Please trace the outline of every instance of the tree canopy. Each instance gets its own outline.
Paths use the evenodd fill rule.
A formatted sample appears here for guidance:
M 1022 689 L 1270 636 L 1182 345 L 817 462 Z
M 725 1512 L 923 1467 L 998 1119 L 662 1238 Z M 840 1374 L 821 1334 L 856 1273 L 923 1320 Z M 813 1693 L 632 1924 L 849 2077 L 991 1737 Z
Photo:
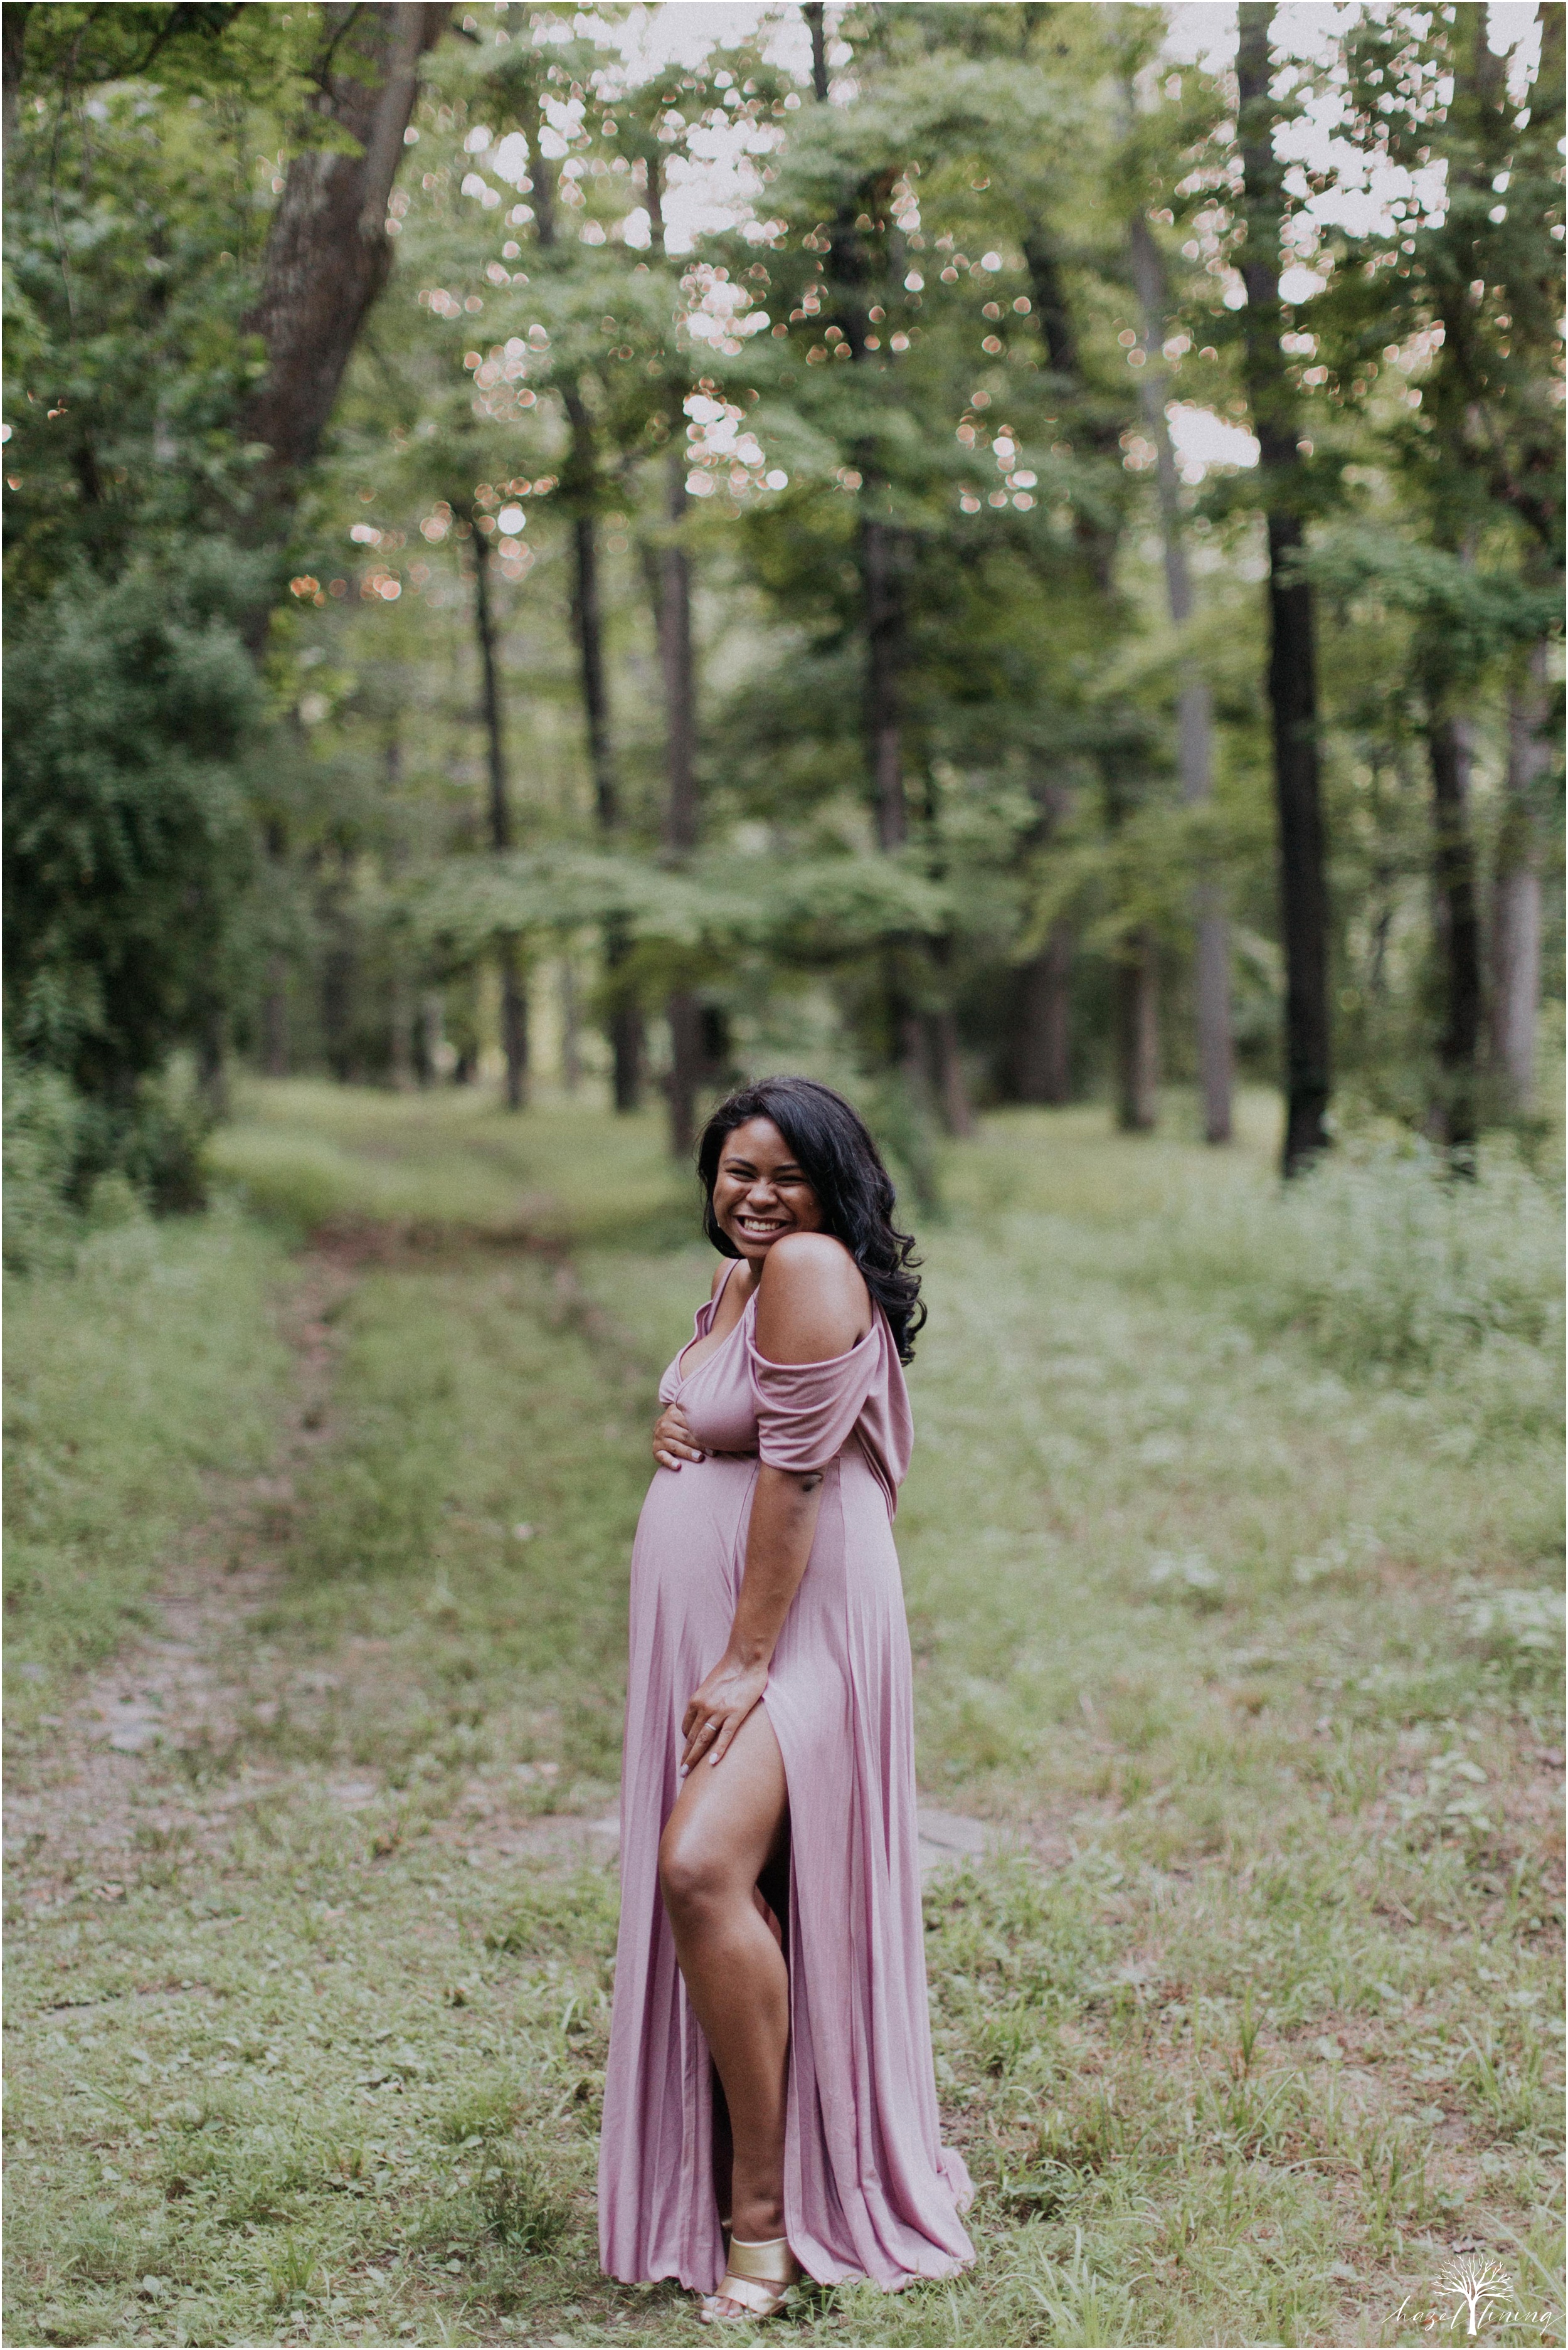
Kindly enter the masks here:
M 541 5 L 346 9 L 261 1 L 248 7 L 36 5 L 6 13 L 11 1042 L 96 1101 L 132 1105 L 187 1051 L 217 1106 L 226 1057 L 408 1083 L 470 1078 L 504 1055 L 510 1097 L 606 1074 L 622 1107 L 662 1085 L 680 1148 L 705 1090 L 766 1061 L 858 1068 L 903 1136 L 966 1125 L 975 1104 L 1106 1091 L 1127 1126 L 1157 1116 L 1159 1082 L 1202 1077 L 1206 1131 L 1223 1138 L 1231 1066 L 1286 1083 L 1293 1166 L 1365 1111 L 1426 1126 L 1464 1159 L 1481 1124 L 1532 1117 L 1534 1015 L 1562 962 L 1551 866 L 1561 624 L 1562 12 L 1370 5 L 1327 26 L 1243 5 L 1233 42 L 1156 5 L 722 8 L 684 49 L 657 9 L 585 18 Z

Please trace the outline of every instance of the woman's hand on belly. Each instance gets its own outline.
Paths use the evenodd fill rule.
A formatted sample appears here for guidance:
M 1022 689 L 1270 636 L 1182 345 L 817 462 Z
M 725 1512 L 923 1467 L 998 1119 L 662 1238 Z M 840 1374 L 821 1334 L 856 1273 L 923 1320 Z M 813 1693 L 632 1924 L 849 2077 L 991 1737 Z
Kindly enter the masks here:
M 688 1772 L 704 1759 L 715 1766 L 727 1750 L 742 1724 L 763 1695 L 769 1679 L 765 1663 L 748 1662 L 727 1654 L 704 1679 L 689 1702 L 681 1724 L 685 1742 L 680 1768 Z
M 701 1462 L 706 1456 L 696 1444 L 678 1400 L 664 1408 L 656 1422 L 652 1434 L 653 1457 L 659 1467 L 678 1471 L 684 1461 Z

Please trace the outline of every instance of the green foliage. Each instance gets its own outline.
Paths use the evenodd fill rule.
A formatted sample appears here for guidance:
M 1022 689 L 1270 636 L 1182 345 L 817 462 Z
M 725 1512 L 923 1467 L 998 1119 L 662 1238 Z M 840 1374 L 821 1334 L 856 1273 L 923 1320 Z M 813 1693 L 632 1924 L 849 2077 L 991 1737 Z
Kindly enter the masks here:
M 265 352 L 244 321 L 256 289 L 280 138 L 310 137 L 310 64 L 330 32 L 317 5 L 88 6 L 46 0 L 14 20 L 6 58 L 16 122 L 6 149 L 7 463 L 15 482 L 5 499 L 6 585 L 29 604 L 41 603 L 82 558 L 109 579 L 140 557 L 177 577 L 209 530 L 232 525 L 255 460 L 236 433 L 237 408 L 265 367 Z
M 1325 532 L 1299 567 L 1314 583 L 1345 602 L 1377 602 L 1394 610 L 1417 616 L 1440 633 L 1444 661 L 1450 681 L 1470 681 L 1515 647 L 1534 643 L 1551 631 L 1559 618 L 1561 598 L 1552 589 L 1510 572 L 1483 571 L 1445 549 L 1398 539 L 1364 525 Z
M 880 1080 L 898 1063 L 930 1158 L 933 1087 L 915 1079 L 913 1037 L 983 1099 L 1020 1085 L 1043 938 L 1072 934 L 1073 1085 L 1092 1090 L 1115 1055 L 1114 978 L 1135 931 L 1160 941 L 1169 1072 L 1189 1076 L 1193 881 L 1219 879 L 1234 925 L 1238 1045 L 1252 1075 L 1268 1068 L 1280 995 L 1255 544 L 1258 469 L 1221 459 L 1160 487 L 1159 411 L 1242 420 L 1235 109 L 1228 68 L 1174 64 L 1160 10 L 851 10 L 836 26 L 827 100 L 744 38 L 677 67 L 550 10 L 477 24 L 430 54 L 391 213 L 397 261 L 311 479 L 292 484 L 294 545 L 260 544 L 245 583 L 210 543 L 265 532 L 239 421 L 265 358 L 249 328 L 286 159 L 322 135 L 310 82 L 340 27 L 316 5 L 98 11 L 52 2 L 17 16 L 10 180 L 8 569 L 25 655 L 10 706 L 80 706 L 78 733 L 41 750 L 20 723 L 25 792 L 53 803 L 57 771 L 91 766 L 98 800 L 63 845 L 102 881 L 133 789 L 151 830 L 186 841 L 179 939 L 209 983 L 130 951 L 127 908 L 62 912 L 59 875 L 31 870 L 12 1035 L 99 1098 L 181 1042 L 256 1055 L 398 1083 L 472 1067 L 493 1044 L 494 941 L 524 940 L 542 1066 L 598 1074 L 611 1002 L 642 1003 L 659 1075 L 670 992 L 696 990 L 711 1028 L 710 1076 L 806 1048 L 830 1016 L 838 1060 Z M 1532 88 L 1518 38 L 1492 52 L 1485 18 L 1397 6 L 1357 17 L 1301 57 L 1281 16 L 1271 122 L 1293 151 L 1322 99 L 1345 109 L 1341 139 L 1286 170 L 1278 200 L 1304 285 L 1281 308 L 1308 573 L 1321 589 L 1324 762 L 1332 845 L 1338 1062 L 1390 1113 L 1418 1128 L 1434 1085 L 1429 816 L 1416 775 L 1434 694 L 1464 702 L 1483 878 L 1503 796 L 1508 699 L 1521 648 L 1556 631 L 1561 525 L 1552 383 L 1561 42 L 1552 16 Z M 115 638 L 114 594 L 149 581 L 184 633 L 244 601 L 248 633 L 291 567 L 265 663 L 277 733 L 211 750 L 191 710 L 67 676 L 35 639 Z M 678 554 L 694 587 L 701 853 L 670 857 L 656 608 Z M 492 861 L 473 630 L 472 548 L 486 537 L 516 855 Z M 865 695 L 874 642 L 895 671 L 907 844 L 879 845 Z M 683 248 L 681 180 L 732 140 L 759 170 L 749 208 Z M 1178 803 L 1177 693 L 1197 677 L 1213 692 L 1219 772 L 1203 809 Z M 592 538 L 609 705 L 583 727 L 579 558 Z M 1166 620 L 1159 532 L 1186 534 L 1200 609 L 1179 629 Z M 156 841 L 125 868 L 151 932 L 172 936 Z M 1127 223 L 1137 217 L 1157 250 L 1158 317 L 1132 296 Z M 871 626 L 871 545 L 883 546 L 892 603 Z M 1355 195 L 1369 172 L 1403 191 L 1378 212 Z
M 1467 1357 L 1489 1351 L 1495 1361 L 1552 1352 L 1561 1323 L 1562 1263 L 1561 1204 L 1554 1189 L 1501 1154 L 1472 1186 L 1458 1182 L 1423 1149 L 1346 1152 L 1293 1185 L 1279 1199 L 1193 1186 L 1173 1224 L 1162 1221 L 1158 1250 L 1181 1278 L 1242 1294 L 1248 1323 L 1261 1331 L 1297 1330 L 1342 1374 L 1419 1381 L 1459 1372 Z
M 79 1203 L 105 1170 L 124 1178 L 161 1209 L 201 1204 L 201 1139 L 221 1089 L 221 1060 L 277 918 L 253 886 L 266 699 L 247 645 L 265 619 L 281 558 L 248 514 L 259 449 L 244 444 L 238 426 L 267 358 L 249 323 L 286 144 L 320 141 L 314 76 L 342 28 L 309 1 L 296 7 L 36 5 L 7 26 L 6 265 L 8 413 L 5 569 L 13 619 L 7 650 L 7 1039 L 26 1059 L 67 1074 L 85 1102 L 78 1156 L 67 1186 Z M 160 1076 L 177 1045 L 197 1049 L 209 1101 L 204 1112 Z
M 5 655 L 9 723 L 5 807 L 9 843 L 6 915 L 10 1035 L 25 1053 L 68 1075 L 82 1093 L 113 1111 L 125 1104 L 137 1080 L 161 1066 L 175 1041 L 193 1035 L 219 996 L 252 849 L 238 767 L 261 719 L 261 689 L 237 636 L 222 615 L 233 593 L 234 554 L 217 546 L 174 581 L 139 567 L 110 586 L 82 570 L 67 578 L 14 629 Z
M 12 1271 L 27 1272 L 62 1264 L 69 1260 L 78 1234 L 69 1198 L 80 1157 L 84 1107 L 67 1079 L 56 1072 L 15 1065 L 7 1054 L 5 1084 L 4 1167 L 5 1263 Z

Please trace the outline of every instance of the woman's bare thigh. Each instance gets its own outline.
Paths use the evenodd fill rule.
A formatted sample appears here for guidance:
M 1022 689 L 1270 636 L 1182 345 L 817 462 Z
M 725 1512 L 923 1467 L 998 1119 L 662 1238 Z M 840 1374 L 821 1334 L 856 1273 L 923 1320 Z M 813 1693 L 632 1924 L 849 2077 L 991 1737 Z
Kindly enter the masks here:
M 687 1866 L 701 1865 L 733 1877 L 748 1891 L 782 1846 L 788 1823 L 788 1785 L 777 1737 L 761 1702 L 745 1720 L 717 1767 L 701 1761 L 686 1776 L 665 1831 L 665 1848 L 678 1852 Z

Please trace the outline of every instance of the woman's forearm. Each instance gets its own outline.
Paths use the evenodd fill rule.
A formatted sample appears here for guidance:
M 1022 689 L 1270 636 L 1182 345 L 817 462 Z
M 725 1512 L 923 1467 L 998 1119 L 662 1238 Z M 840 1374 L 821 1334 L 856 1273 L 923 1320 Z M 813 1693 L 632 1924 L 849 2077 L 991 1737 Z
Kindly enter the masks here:
M 809 1560 L 821 1505 L 823 1471 L 794 1472 L 764 1463 L 760 1466 L 752 1505 L 744 1573 L 730 1638 L 730 1655 L 739 1663 L 767 1666 Z

